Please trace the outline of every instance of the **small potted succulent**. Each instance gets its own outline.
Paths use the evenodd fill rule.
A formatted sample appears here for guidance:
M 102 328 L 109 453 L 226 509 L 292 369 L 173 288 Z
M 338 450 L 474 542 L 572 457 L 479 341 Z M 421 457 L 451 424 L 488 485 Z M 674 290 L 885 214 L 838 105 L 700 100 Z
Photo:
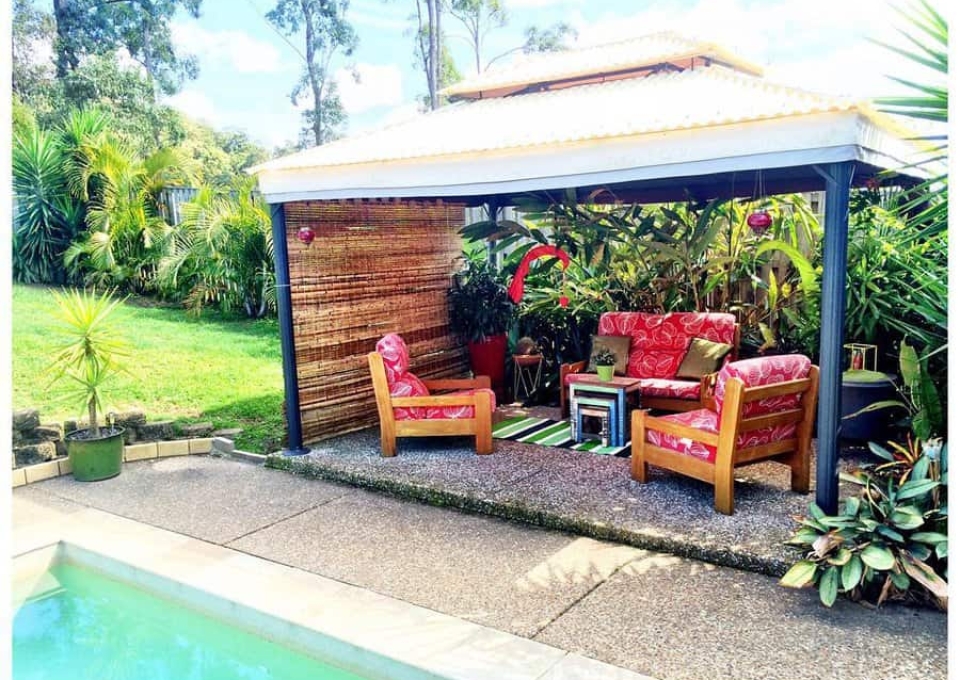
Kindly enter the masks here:
M 117 476 L 121 470 L 124 443 L 123 428 L 101 424 L 99 414 L 103 409 L 105 384 L 122 369 L 116 361 L 127 354 L 126 345 L 117 337 L 116 328 L 110 317 L 123 300 L 113 298 L 109 292 L 100 295 L 90 292 L 73 291 L 53 295 L 58 308 L 61 328 L 66 338 L 54 356 L 50 369 L 54 374 L 53 382 L 66 381 L 69 385 L 66 396 L 80 403 L 88 418 L 88 427 L 66 434 L 65 439 L 74 478 L 80 481 L 97 481 Z
M 614 369 L 616 362 L 616 356 L 611 350 L 606 347 L 599 347 L 592 355 L 592 359 L 597 372 L 598 377 L 603 381 L 610 381 L 613 379 Z

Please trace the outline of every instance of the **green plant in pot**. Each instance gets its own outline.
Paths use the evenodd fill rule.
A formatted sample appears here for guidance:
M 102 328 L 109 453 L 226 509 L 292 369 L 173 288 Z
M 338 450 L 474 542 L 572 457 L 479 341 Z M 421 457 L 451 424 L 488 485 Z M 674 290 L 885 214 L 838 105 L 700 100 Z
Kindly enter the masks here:
M 465 269 L 455 277 L 454 286 L 449 292 L 451 330 L 466 343 L 470 354 L 471 367 L 475 375 L 488 375 L 498 398 L 502 398 L 507 344 L 507 331 L 514 319 L 515 307 L 507 292 L 507 288 L 497 275 L 492 265 L 480 259 L 469 259 Z
M 111 316 L 122 301 L 112 297 L 109 292 L 98 295 L 91 292 L 73 290 L 54 295 L 65 340 L 54 356 L 50 369 L 54 374 L 54 382 L 67 382 L 66 398 L 79 402 L 86 412 L 88 427 L 67 434 L 65 438 L 74 478 L 80 481 L 96 481 L 113 477 L 120 473 L 124 446 L 123 428 L 102 424 L 99 417 L 104 405 L 104 387 L 115 374 L 122 370 L 117 360 L 128 354 L 125 343 L 117 336 L 116 326 Z
M 604 381 L 611 381 L 613 378 L 615 365 L 617 360 L 616 356 L 611 350 L 606 347 L 599 347 L 593 353 L 591 357 L 599 378 Z

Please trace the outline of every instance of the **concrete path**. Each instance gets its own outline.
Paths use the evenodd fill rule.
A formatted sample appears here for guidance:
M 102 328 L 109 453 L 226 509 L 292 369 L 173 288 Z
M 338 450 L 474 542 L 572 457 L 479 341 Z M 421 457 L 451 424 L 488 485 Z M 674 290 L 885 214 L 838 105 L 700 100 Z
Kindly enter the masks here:
M 64 477 L 14 490 L 14 523 L 55 506 L 59 512 L 89 506 L 359 586 L 665 680 L 725 678 L 751 679 L 888 678 L 934 680 L 947 677 L 947 617 L 936 612 L 888 605 L 878 612 L 843 600 L 831 610 L 819 606 L 815 592 L 784 590 L 770 577 L 640 549 L 392 498 L 348 486 L 306 479 L 240 462 L 203 457 L 186 457 L 128 464 L 119 478 L 85 485 Z

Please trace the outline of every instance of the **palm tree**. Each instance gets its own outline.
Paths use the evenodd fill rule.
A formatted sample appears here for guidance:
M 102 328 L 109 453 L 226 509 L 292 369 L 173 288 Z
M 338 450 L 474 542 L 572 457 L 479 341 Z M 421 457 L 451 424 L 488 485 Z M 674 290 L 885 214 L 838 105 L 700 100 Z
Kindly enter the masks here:
M 169 184 L 190 181 L 179 153 L 173 150 L 162 150 L 141 161 L 129 146 L 108 136 L 80 151 L 72 186 L 84 190 L 89 198 L 86 220 L 88 230 L 84 237 L 72 244 L 66 254 L 66 264 L 72 270 L 83 274 L 88 283 L 98 286 L 118 287 L 139 293 L 148 292 L 154 285 L 154 276 L 171 228 L 161 217 L 159 198 L 160 190 Z
M 183 206 L 183 219 L 172 235 L 167 253 L 160 263 L 158 279 L 162 290 L 184 298 L 189 309 L 196 314 L 208 305 L 217 305 L 223 310 L 240 311 L 252 318 L 263 317 L 275 301 L 272 239 L 268 212 L 261 198 L 254 195 L 255 179 L 243 178 L 230 190 L 203 188 L 195 198 Z

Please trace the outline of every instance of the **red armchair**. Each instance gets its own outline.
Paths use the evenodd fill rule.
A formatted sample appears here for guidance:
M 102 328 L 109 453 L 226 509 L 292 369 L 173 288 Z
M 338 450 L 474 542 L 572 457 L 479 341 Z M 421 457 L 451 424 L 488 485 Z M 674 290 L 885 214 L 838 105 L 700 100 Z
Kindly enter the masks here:
M 377 351 L 369 353 L 368 358 L 380 422 L 382 455 L 388 457 L 396 455 L 396 437 L 404 436 L 474 435 L 477 454 L 488 454 L 493 451 L 492 428 L 492 415 L 497 407 L 488 376 L 480 376 L 474 379 L 421 380 L 409 371 L 409 352 L 402 338 L 395 334 L 388 334 L 377 343 Z M 431 390 L 454 390 L 443 394 L 433 394 Z
M 714 394 L 704 399 L 704 408 L 655 418 L 643 411 L 635 411 L 632 418 L 632 477 L 640 483 L 646 483 L 649 464 L 661 467 L 710 483 L 715 487 L 715 509 L 726 515 L 734 512 L 734 490 L 733 471 L 735 467 L 764 460 L 771 460 L 789 466 L 791 471 L 791 489 L 806 494 L 810 485 L 810 449 L 819 377 L 818 368 L 802 355 L 782 355 L 732 362 L 723 367 L 717 375 Z

